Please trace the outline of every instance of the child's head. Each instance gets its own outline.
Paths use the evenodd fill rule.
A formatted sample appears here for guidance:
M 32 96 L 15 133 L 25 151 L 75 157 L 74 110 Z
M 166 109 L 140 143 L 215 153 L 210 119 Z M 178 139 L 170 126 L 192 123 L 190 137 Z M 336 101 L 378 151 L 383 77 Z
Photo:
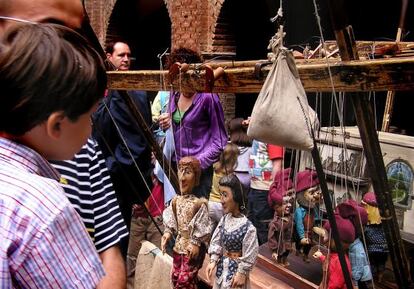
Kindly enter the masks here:
M 102 59 L 83 37 L 72 30 L 62 26 L 53 24 L 27 24 L 18 26 L 4 34 L 0 49 L 0 103 L 0 133 L 30 146 L 49 159 L 69 159 L 82 147 L 91 131 L 90 116 L 99 100 L 103 97 L 106 86 L 106 74 Z
M 242 186 L 239 180 L 235 174 L 229 174 L 231 175 L 226 175 L 221 178 L 219 182 L 219 187 L 221 195 L 221 201 L 223 208 L 224 213 L 231 213 L 235 214 L 239 212 L 244 213 L 246 212 L 247 204 L 247 200 L 244 193 Z
M 214 169 L 216 173 L 225 174 L 225 175 L 232 174 L 234 171 L 235 167 L 237 163 L 237 159 L 239 154 L 239 150 L 237 146 L 237 145 L 231 143 L 227 143 L 222 153 L 220 154 L 219 161 L 214 164 Z
M 193 156 L 187 156 L 182 158 L 179 162 L 178 169 L 178 173 L 180 190 L 183 195 L 187 194 L 191 194 L 194 187 L 198 185 L 201 173 L 201 168 L 199 160 Z
M 269 190 L 268 197 L 268 202 L 269 206 L 275 210 L 279 216 L 289 215 L 292 209 L 294 197 L 293 183 L 290 178 L 291 169 L 287 167 L 287 169 L 280 171 L 275 175 L 274 180 Z
M 231 143 L 233 143 L 239 146 L 250 147 L 252 144 L 252 138 L 247 135 L 247 127 L 242 126 L 243 120 L 243 118 L 234 118 L 228 122 L 228 129 Z

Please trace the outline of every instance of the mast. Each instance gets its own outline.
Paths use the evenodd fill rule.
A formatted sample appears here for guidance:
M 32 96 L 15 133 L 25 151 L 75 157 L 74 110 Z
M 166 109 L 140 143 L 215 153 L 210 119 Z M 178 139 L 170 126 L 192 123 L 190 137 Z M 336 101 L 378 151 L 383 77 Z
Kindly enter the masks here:
M 401 238 L 391 194 L 388 184 L 386 172 L 376 130 L 374 126 L 374 115 L 366 93 L 356 93 L 351 93 L 351 100 L 354 109 L 367 163 L 372 181 L 382 221 L 383 230 L 384 229 L 391 258 L 396 282 L 400 288 L 408 288 L 408 268 L 402 239 Z M 356 49 L 355 41 L 352 28 L 345 16 L 345 4 L 344 0 L 329 0 L 329 8 L 332 22 L 341 57 L 343 61 L 358 60 L 358 55 Z

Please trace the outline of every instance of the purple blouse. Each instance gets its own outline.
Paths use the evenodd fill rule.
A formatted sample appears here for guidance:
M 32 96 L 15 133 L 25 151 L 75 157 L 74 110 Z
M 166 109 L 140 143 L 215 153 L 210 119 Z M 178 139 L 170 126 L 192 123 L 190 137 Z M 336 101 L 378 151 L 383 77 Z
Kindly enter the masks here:
M 178 162 L 182 157 L 189 156 L 194 156 L 200 161 L 202 169 L 206 169 L 219 159 L 220 154 L 227 142 L 228 137 L 225 128 L 223 110 L 218 95 L 211 93 L 197 93 L 195 96 L 191 105 L 183 116 L 181 122 L 178 124 L 173 121 L 172 124 L 174 134 L 176 161 Z M 180 93 L 176 92 L 170 96 L 169 108 L 171 115 L 176 111 Z

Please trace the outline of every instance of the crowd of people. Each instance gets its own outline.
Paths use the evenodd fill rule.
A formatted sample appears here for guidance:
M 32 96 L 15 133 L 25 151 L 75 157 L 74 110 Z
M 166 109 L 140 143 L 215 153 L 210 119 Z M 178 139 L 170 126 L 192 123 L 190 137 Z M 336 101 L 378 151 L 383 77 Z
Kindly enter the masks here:
M 300 171 L 293 182 L 291 169 L 283 169 L 284 148 L 249 138 L 247 134 L 249 119 L 235 118 L 226 123 L 218 94 L 187 91 L 160 92 L 151 107 L 146 91 L 127 91 L 148 126 L 154 129 L 154 136 L 162 146 L 170 151 L 172 167 L 179 175 L 180 192 L 166 193 L 169 171 L 160 175 L 146 137 L 135 125 L 129 108 L 120 92 L 107 90 L 106 73 L 103 58 L 79 32 L 82 28 L 83 8 L 79 0 L 14 0 L 0 3 L 0 82 L 2 89 L 0 96 L 0 204 L 0 288 L 133 288 L 138 254 L 142 240 L 149 240 L 164 251 L 172 250 L 173 262 L 171 277 L 174 288 L 197 288 L 197 275 L 206 254 L 210 259 L 206 274 L 211 277 L 215 271 L 214 288 L 249 288 L 249 273 L 254 266 L 260 245 L 268 244 L 275 262 L 288 267 L 288 258 L 293 242 L 306 263 L 313 244 L 313 231 L 329 243 L 332 252 L 327 259 L 318 251 L 313 256 L 325 262 L 328 274 L 325 282 L 344 282 L 337 265 L 334 244 L 329 237 L 330 227 L 319 214 L 320 192 L 319 181 L 313 170 Z M 381 278 L 388 252 L 374 193 L 367 193 L 361 205 L 350 202 L 336 207 L 336 216 L 344 246 L 349 252 L 349 264 L 355 284 L 361 288 L 369 288 L 372 275 Z M 116 70 L 129 70 L 131 63 L 131 50 L 127 43 L 120 40 L 106 45 L 106 58 Z M 170 54 L 166 68 L 177 62 L 184 63 L 202 62 L 196 52 L 181 47 Z M 361 245 L 362 233 L 366 236 L 367 250 Z

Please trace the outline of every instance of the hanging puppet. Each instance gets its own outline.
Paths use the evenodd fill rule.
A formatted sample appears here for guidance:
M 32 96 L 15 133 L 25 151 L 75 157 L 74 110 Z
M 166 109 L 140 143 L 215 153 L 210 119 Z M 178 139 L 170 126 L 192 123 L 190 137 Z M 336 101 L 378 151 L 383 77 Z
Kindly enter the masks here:
M 170 206 L 164 210 L 163 216 L 165 229 L 161 243 L 161 250 L 165 252 L 167 242 L 174 236 L 175 238 L 175 244 L 173 248 L 173 265 L 171 277 L 173 288 L 183 288 L 190 289 L 197 288 L 196 284 L 198 271 L 201 267 L 205 256 L 208 241 L 210 236 L 210 228 L 207 205 L 207 200 L 198 198 L 192 193 L 192 189 L 198 184 L 201 172 L 200 163 L 195 157 L 190 156 L 181 158 L 178 168 L 178 173 L 181 195 L 175 196 L 172 201 Z
M 319 288 L 322 289 L 336 288 L 341 289 L 347 289 L 345 280 L 334 240 L 331 236 L 331 227 L 329 222 L 326 222 L 323 227 L 324 228 L 316 227 L 313 229 L 322 239 L 329 249 L 328 256 L 323 255 L 321 251 L 316 251 L 313 255 L 314 259 L 319 259 L 323 264 L 323 277 Z M 346 252 L 355 239 L 355 229 L 352 223 L 349 219 L 343 218 L 337 213 L 334 215 L 338 230 L 339 238 L 341 240 L 342 250 Z M 351 277 L 351 267 L 348 254 L 344 253 L 348 271 Z
M 321 193 L 319 185 L 319 180 L 316 171 L 310 170 L 305 170 L 297 174 L 296 181 L 296 199 L 299 205 L 296 209 L 294 215 L 295 230 L 294 232 L 296 247 L 296 251 L 303 256 L 303 260 L 308 263 L 310 262 L 309 257 L 309 252 L 313 244 L 312 241 L 312 229 L 315 225 L 315 221 L 319 221 L 319 204 L 321 200 Z
M 268 199 L 269 206 L 274 209 L 274 216 L 269 225 L 268 238 L 268 246 L 272 251 L 272 258 L 277 262 L 285 266 L 289 265 L 287 258 L 291 250 L 292 246 L 293 223 L 292 212 L 292 203 L 294 199 L 293 195 L 294 193 L 292 180 L 289 177 L 291 169 L 289 168 L 282 171 L 280 171 L 275 175 L 274 180 L 269 190 Z
M 213 234 L 209 250 L 210 258 L 210 263 L 207 268 L 207 274 L 209 279 L 216 267 L 216 277 L 214 282 L 213 289 L 246 288 L 250 288 L 249 273 L 255 264 L 259 248 L 256 229 L 243 213 L 246 208 L 246 198 L 244 197 L 242 185 L 236 175 L 227 175 L 220 179 L 219 186 L 224 214 Z

